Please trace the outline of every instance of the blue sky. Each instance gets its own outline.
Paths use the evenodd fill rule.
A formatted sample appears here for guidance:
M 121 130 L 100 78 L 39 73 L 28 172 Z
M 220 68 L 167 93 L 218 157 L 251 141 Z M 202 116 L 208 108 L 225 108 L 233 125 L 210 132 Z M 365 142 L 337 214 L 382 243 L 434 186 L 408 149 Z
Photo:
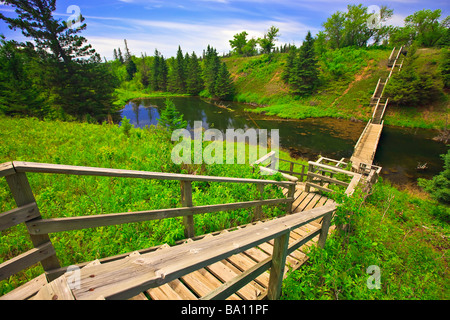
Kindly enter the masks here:
M 394 15 L 388 24 L 402 25 L 405 17 L 420 9 L 442 9 L 444 18 L 449 15 L 449 0 L 397 0 L 378 2 L 378 0 L 343 1 L 339 0 L 281 0 L 275 1 L 261 0 L 104 0 L 58 0 L 55 16 L 66 21 L 72 12 L 67 10 L 72 4 L 79 7 L 82 15 L 86 18 L 87 29 L 82 33 L 100 54 L 110 60 L 114 48 L 124 47 L 123 39 L 127 39 L 128 45 L 132 54 L 140 56 L 143 51 L 152 56 L 156 48 L 166 57 L 174 56 L 179 44 L 184 52 L 196 52 L 199 56 L 209 43 L 220 52 L 227 52 L 231 49 L 228 41 L 237 33 L 245 30 L 252 37 L 261 37 L 272 24 L 278 27 L 281 35 L 277 44 L 290 43 L 301 44 L 308 30 L 314 34 L 323 29 L 321 25 L 335 11 L 346 11 L 347 4 L 387 5 L 394 10 Z M 0 34 L 4 34 L 8 39 L 25 40 L 19 31 L 11 31 L 4 22 L 0 22 Z M 10 7 L 0 4 L 0 10 L 4 15 L 15 16 Z

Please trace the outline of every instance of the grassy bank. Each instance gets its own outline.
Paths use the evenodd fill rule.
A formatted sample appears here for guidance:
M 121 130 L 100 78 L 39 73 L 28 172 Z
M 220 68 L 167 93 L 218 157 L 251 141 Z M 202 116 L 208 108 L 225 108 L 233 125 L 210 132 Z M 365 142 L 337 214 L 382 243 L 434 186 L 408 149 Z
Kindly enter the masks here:
M 365 300 L 369 299 L 396 300 L 448 300 L 450 296 L 450 274 L 448 268 L 449 258 L 450 208 L 430 200 L 426 197 L 411 194 L 405 191 L 400 191 L 388 184 L 378 182 L 369 198 L 357 193 L 353 198 L 343 198 L 337 201 L 342 203 L 337 212 L 334 222 L 339 221 L 350 226 L 346 232 L 335 232 L 328 238 L 324 250 L 314 247 L 309 253 L 310 260 L 297 271 L 290 274 L 283 284 L 283 300 L 310 299 L 341 300 L 352 299 Z M 375 265 L 379 275 L 379 288 L 374 276 L 368 268 Z
M 248 164 L 212 165 L 176 165 L 171 160 L 171 152 L 174 145 L 166 132 L 156 128 L 146 129 L 131 129 L 128 136 L 118 125 L 97 125 L 85 123 L 49 121 L 41 121 L 32 118 L 20 119 L 0 117 L 0 163 L 15 160 L 48 163 L 162 172 L 181 173 L 248 178 L 266 178 L 254 172 Z M 180 207 L 180 185 L 178 181 L 149 180 L 43 174 L 27 174 L 42 216 L 48 218 L 114 213 Z M 166 243 L 171 244 L 184 238 L 184 229 L 181 217 L 162 220 L 57 233 L 50 235 L 60 262 L 64 266 L 97 259 Z M 256 185 L 245 184 L 193 182 L 193 204 L 206 205 L 249 201 L 260 197 Z M 195 216 L 195 231 L 197 235 L 251 222 L 253 215 L 253 209 L 241 209 L 219 213 Z M 0 233 L 0 264 L 32 248 L 25 226 L 21 224 Z M 0 295 L 39 275 L 44 271 L 38 265 L 0 283 Z M 0 182 L 0 213 L 15 208 L 14 201 L 4 178 Z M 285 205 L 264 207 L 265 217 L 271 217 L 285 213 Z M 264 190 L 266 199 L 283 197 L 280 189 L 267 185 Z
M 303 98 L 292 96 L 281 78 L 284 66 L 286 62 L 287 54 L 275 54 L 271 56 L 265 55 L 247 58 L 233 57 L 224 59 L 232 75 L 236 89 L 235 101 L 259 104 L 260 107 L 248 109 L 253 112 L 293 119 L 301 119 L 311 117 L 330 117 L 352 119 L 367 120 L 371 118 L 373 110 L 368 105 L 379 78 L 386 78 L 388 74 L 387 61 L 392 49 L 364 49 L 346 48 L 341 50 L 331 51 L 324 55 L 319 61 L 319 65 L 322 72 L 322 84 L 317 93 Z M 448 109 L 448 97 L 446 93 L 441 100 L 430 105 L 418 107 L 401 107 L 388 106 L 384 124 L 409 127 L 433 128 L 440 129 L 445 126 Z M 426 68 L 435 73 L 440 61 L 440 51 L 435 49 L 419 50 L 419 58 L 417 62 L 421 68 Z

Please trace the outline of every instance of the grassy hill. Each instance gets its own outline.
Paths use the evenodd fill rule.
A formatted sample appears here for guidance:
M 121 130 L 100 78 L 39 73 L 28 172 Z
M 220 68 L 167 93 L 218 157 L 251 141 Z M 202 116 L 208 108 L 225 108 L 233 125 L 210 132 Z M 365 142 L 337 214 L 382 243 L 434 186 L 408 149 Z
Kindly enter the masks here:
M 388 74 L 387 61 L 392 49 L 368 49 L 345 48 L 340 50 L 331 51 L 324 54 L 320 60 L 319 65 L 322 72 L 322 84 L 317 93 L 303 98 L 292 96 L 281 77 L 286 60 L 287 54 L 264 55 L 246 58 L 238 57 L 224 58 L 234 81 L 236 89 L 236 101 L 259 105 L 251 111 L 286 118 L 300 119 L 310 117 L 335 117 L 349 119 L 368 120 L 372 114 L 372 110 L 368 104 L 380 77 L 386 78 Z M 448 111 L 448 94 L 445 94 L 439 102 L 419 107 L 395 107 L 389 104 L 385 118 L 385 124 L 413 127 L 434 128 L 440 128 L 444 127 Z M 419 49 L 418 67 L 436 73 L 440 62 L 440 49 Z

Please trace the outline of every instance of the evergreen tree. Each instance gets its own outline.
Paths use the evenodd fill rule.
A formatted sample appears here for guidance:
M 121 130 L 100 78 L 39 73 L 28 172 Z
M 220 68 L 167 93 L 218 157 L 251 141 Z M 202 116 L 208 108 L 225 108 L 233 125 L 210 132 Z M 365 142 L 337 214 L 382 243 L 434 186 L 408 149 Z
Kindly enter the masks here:
M 299 50 L 298 54 L 293 64 L 292 72 L 290 74 L 289 81 L 293 93 L 301 95 L 308 95 L 313 93 L 319 84 L 319 73 L 314 44 L 314 40 L 309 31 L 308 32 L 306 38 Z
M 294 67 L 294 63 L 296 59 L 297 53 L 297 49 L 295 45 L 294 45 L 290 47 L 287 58 L 285 66 L 282 73 L 282 79 L 285 83 L 289 83 L 291 75 L 291 71 L 292 72 Z
M 186 87 L 187 93 L 194 95 L 197 95 L 203 90 L 204 86 L 203 81 L 201 75 L 201 68 L 197 57 L 194 51 L 189 59 L 189 63 L 187 69 Z
M 130 81 L 133 79 L 134 75 L 137 71 L 137 67 L 131 56 L 130 55 L 127 61 L 126 59 L 126 69 L 128 77 L 128 81 Z
M 181 93 L 185 93 L 186 91 L 186 73 L 185 62 L 182 51 L 180 46 L 179 45 L 176 58 L 174 66 L 175 88 L 175 92 Z
M 233 93 L 233 87 L 229 72 L 227 68 L 225 63 L 222 62 L 217 77 L 215 84 L 214 95 L 218 98 L 222 100 L 229 98 Z
M 215 96 L 215 88 L 217 76 L 220 66 L 220 60 L 218 55 L 216 49 L 215 49 L 208 45 L 204 58 L 204 62 L 203 77 L 205 84 L 206 88 L 211 96 Z
M 113 53 L 113 57 L 115 61 L 119 59 L 118 54 L 116 49 L 114 49 Z
M 187 121 L 183 120 L 183 115 L 178 112 L 173 101 L 167 98 L 165 102 L 165 108 L 161 111 L 159 120 L 158 125 L 159 125 L 171 131 L 178 129 L 187 128 Z
M 118 59 L 121 64 L 125 63 L 124 62 L 124 59 L 120 48 L 118 48 Z
M 35 63 L 35 58 L 30 59 L 30 55 L 25 53 L 23 49 L 19 49 L 17 43 L 13 41 L 6 41 L 2 39 L 0 47 L 0 112 L 9 115 L 15 115 L 36 116 L 41 118 L 48 113 L 48 108 L 39 94 L 39 88 L 34 84 L 32 71 L 33 67 L 31 64 Z

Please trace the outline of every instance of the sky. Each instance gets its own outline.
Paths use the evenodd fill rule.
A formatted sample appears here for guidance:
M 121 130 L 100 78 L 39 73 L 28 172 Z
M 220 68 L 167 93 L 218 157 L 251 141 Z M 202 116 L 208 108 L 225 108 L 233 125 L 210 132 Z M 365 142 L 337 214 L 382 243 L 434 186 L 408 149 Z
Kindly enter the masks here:
M 388 24 L 402 26 L 406 17 L 421 9 L 442 9 L 442 19 L 449 15 L 450 1 L 446 0 L 396 0 L 380 2 L 376 0 L 343 1 L 339 0 L 280 0 L 276 1 L 262 0 L 57 0 L 57 6 L 54 16 L 59 19 L 66 20 L 75 13 L 78 7 L 85 20 L 88 28 L 81 33 L 103 58 L 112 59 L 114 48 L 124 48 L 124 39 L 126 39 L 131 53 L 137 56 L 142 54 L 153 55 L 156 48 L 166 57 L 175 56 L 179 45 L 184 52 L 201 54 L 208 45 L 214 46 L 220 54 L 231 50 L 229 42 L 235 34 L 246 31 L 250 37 L 262 37 L 272 25 L 278 27 L 280 36 L 276 45 L 290 43 L 300 45 L 309 31 L 314 34 L 323 29 L 322 23 L 336 11 L 347 12 L 347 5 L 361 3 L 367 7 L 385 5 L 394 10 L 394 14 Z M 20 31 L 10 30 L 5 22 L 0 21 L 0 31 L 6 38 L 21 41 L 25 40 Z M 6 16 L 15 16 L 14 10 L 0 1 L 0 11 Z

